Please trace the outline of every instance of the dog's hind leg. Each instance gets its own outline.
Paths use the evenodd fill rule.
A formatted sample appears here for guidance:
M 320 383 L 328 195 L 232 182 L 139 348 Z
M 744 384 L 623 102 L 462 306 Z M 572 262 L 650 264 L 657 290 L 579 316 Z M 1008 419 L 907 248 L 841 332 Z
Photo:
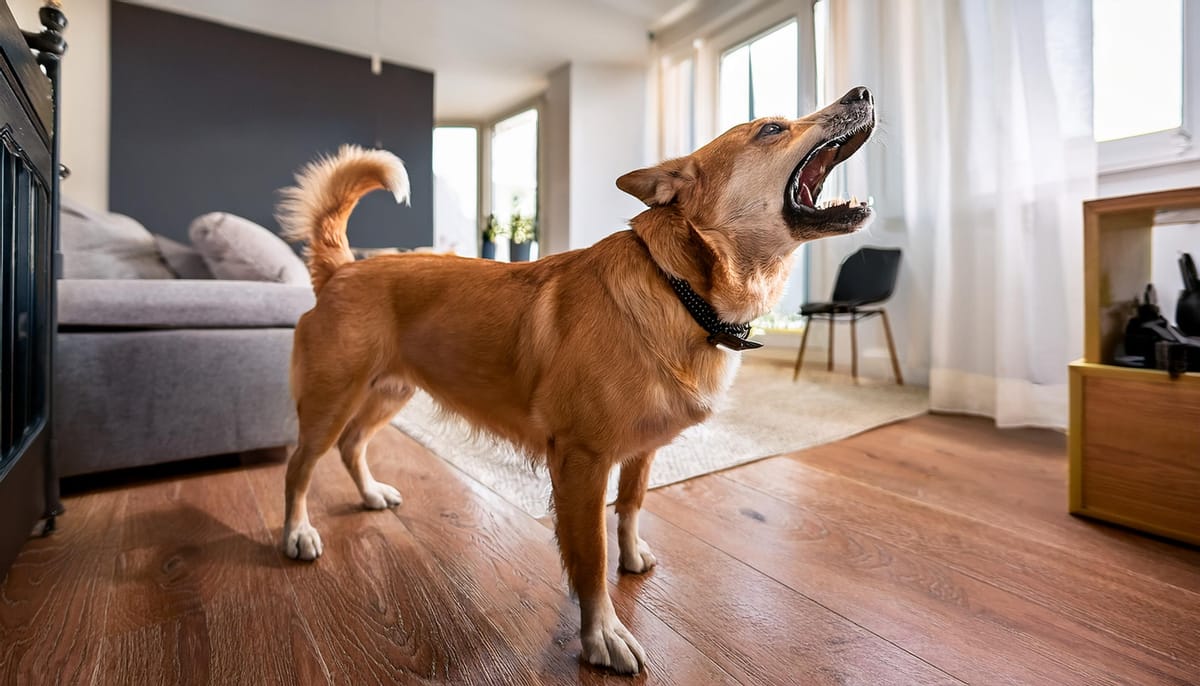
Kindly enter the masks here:
M 600 457 L 588 452 L 560 448 L 548 454 L 548 465 L 552 481 L 556 536 L 569 580 L 579 600 L 581 619 L 580 634 L 583 658 L 590 664 L 608 667 L 625 674 L 638 673 L 647 660 L 642 647 L 617 617 L 607 589 L 606 568 L 605 494 L 609 464 Z
M 620 566 L 623 570 L 634 573 L 642 573 L 652 568 L 658 562 L 646 542 L 640 538 L 638 524 L 639 514 L 647 487 L 650 468 L 655 452 L 651 451 L 631 457 L 621 464 L 618 495 L 615 505 L 615 509 L 618 515 L 618 539 L 620 555 Z
M 398 490 L 392 486 L 376 481 L 369 468 L 365 451 L 370 440 L 378 430 L 385 426 L 412 396 L 415 389 L 407 385 L 376 386 L 343 431 L 337 443 L 343 462 L 350 473 L 362 497 L 365 507 L 369 509 L 386 509 L 400 504 L 401 496 Z
M 313 560 L 321 555 L 323 547 L 318 531 L 310 523 L 306 500 L 316 463 L 333 445 L 361 401 L 362 388 L 325 385 L 325 389 L 339 389 L 319 398 L 301 397 L 298 402 L 299 432 L 298 444 L 288 461 L 285 485 L 285 523 L 283 535 L 283 545 L 286 556 L 294 559 Z

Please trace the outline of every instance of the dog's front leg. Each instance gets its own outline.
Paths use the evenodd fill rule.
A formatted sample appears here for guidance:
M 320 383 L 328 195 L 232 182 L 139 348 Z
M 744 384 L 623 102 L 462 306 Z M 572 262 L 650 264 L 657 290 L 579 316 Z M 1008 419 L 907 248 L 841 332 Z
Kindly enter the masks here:
M 610 464 L 599 456 L 583 451 L 559 450 L 549 456 L 556 520 L 556 534 L 564 565 L 571 585 L 579 599 L 581 615 L 581 638 L 583 658 L 590 664 L 609 667 L 620 673 L 635 674 L 645 665 L 646 657 L 642 647 L 617 617 L 607 590 L 606 573 L 605 493 Z
M 615 507 L 618 517 L 618 539 L 620 555 L 620 565 L 623 570 L 634 573 L 643 573 L 652 568 L 657 561 L 650 548 L 639 534 L 638 520 L 647 486 L 650 468 L 655 452 L 651 451 L 630 458 L 621 465 L 618 496 Z

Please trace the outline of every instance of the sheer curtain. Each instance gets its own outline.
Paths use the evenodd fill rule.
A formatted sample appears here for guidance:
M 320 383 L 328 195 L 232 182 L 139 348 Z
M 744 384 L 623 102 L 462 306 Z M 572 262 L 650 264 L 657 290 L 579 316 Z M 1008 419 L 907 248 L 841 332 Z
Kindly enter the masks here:
M 1067 414 L 1067 364 L 1082 354 L 1082 201 L 1095 195 L 1095 147 L 1092 141 L 1091 0 L 822 0 L 828 3 L 827 97 L 862 82 L 874 89 L 882 123 L 876 141 L 846 172 L 849 190 L 871 189 L 880 216 L 871 231 L 826 246 L 822 278 L 831 279 L 837 259 L 861 243 L 898 245 L 905 250 L 905 267 L 895 308 L 905 362 L 919 380 L 927 373 L 933 408 L 989 415 L 1000 425 L 1066 426 Z

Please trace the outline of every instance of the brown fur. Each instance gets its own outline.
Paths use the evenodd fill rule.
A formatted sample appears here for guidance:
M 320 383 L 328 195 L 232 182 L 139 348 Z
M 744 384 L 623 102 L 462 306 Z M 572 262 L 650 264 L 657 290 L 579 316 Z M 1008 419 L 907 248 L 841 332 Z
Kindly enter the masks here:
M 401 193 L 402 166 L 386 153 L 349 148 L 304 170 L 280 213 L 293 236 L 307 238 L 317 304 L 296 326 L 292 374 L 300 425 L 299 442 L 287 469 L 287 554 L 310 559 L 320 554 L 319 537 L 308 522 L 305 499 L 315 460 L 337 444 L 369 507 L 383 507 L 400 502 L 393 489 L 373 481 L 363 455 L 366 441 L 420 387 L 444 407 L 546 461 L 552 481 L 557 537 L 570 583 L 581 601 L 584 659 L 626 672 L 639 670 L 646 657 L 616 617 L 606 591 L 604 492 L 609 469 L 622 463 L 619 500 L 622 566 L 640 573 L 655 563 L 636 525 L 654 451 L 708 416 L 736 370 L 738 354 L 714 347 L 673 294 L 663 272 L 684 278 L 729 321 L 746 321 L 767 311 L 783 290 L 794 249 L 805 239 L 781 219 L 784 184 L 804 154 L 829 134 L 819 114 L 785 123 L 786 133 L 767 143 L 755 136 L 761 121 L 736 127 L 689 157 L 623 176 L 617 184 L 652 206 L 631 221 L 632 230 L 615 233 L 592 247 L 513 264 L 448 256 L 398 255 L 351 262 L 345 236 L 345 221 L 360 196 L 380 186 Z

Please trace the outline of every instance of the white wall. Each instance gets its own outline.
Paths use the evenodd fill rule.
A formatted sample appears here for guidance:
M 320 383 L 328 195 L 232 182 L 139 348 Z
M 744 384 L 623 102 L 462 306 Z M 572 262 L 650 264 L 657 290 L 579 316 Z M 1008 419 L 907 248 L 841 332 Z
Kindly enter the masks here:
M 543 97 L 539 119 L 541 140 L 540 144 L 541 186 L 540 193 L 541 211 L 539 247 L 543 255 L 571 250 L 570 229 L 570 161 L 571 65 L 565 64 L 548 74 L 548 85 Z
M 616 188 L 615 181 L 619 176 L 644 166 L 646 93 L 644 67 L 589 65 L 572 64 L 570 81 L 570 248 L 589 246 L 612 233 L 627 228 L 628 220 L 646 208 L 641 202 Z
M 541 226 L 542 252 L 548 254 L 588 246 L 612 233 L 626 228 L 628 220 L 646 208 L 640 202 L 617 189 L 615 183 L 619 176 L 646 165 L 646 135 L 647 92 L 645 67 L 569 64 L 550 72 L 541 107 L 542 162 L 541 198 L 543 217 Z
M 109 126 L 109 70 L 110 59 L 109 2 L 105 0 L 83 0 L 63 4 L 68 23 L 65 33 L 68 48 L 63 60 L 61 106 L 61 158 L 72 174 L 61 184 L 64 194 L 84 204 L 99 209 L 108 209 Z M 10 0 L 9 6 L 20 26 L 29 31 L 42 30 L 36 12 L 44 3 L 40 0 Z

